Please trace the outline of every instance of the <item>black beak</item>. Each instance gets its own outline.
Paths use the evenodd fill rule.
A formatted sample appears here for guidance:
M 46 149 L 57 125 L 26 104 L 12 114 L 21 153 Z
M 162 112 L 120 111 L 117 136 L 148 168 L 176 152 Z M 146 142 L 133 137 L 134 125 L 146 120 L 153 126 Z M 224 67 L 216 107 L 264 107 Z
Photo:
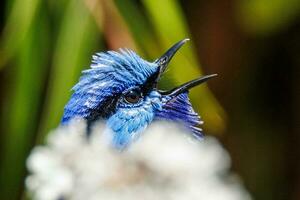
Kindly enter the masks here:
M 180 41 L 175 44 L 163 54 L 160 58 L 155 61 L 155 63 L 157 63 L 159 67 L 159 71 L 157 77 L 155 81 L 155 83 L 156 85 L 162 74 L 163 74 L 167 67 L 170 61 L 175 54 L 189 39 L 187 38 Z
M 189 39 L 187 38 L 180 41 L 175 44 L 169 49 L 158 59 L 154 62 L 159 65 L 159 70 L 155 80 L 154 83 L 153 87 L 157 87 L 157 84 L 162 75 L 165 71 L 170 61 L 175 54 Z M 175 97 L 181 93 L 186 91 L 192 88 L 205 82 L 211 78 L 212 78 L 218 75 L 216 74 L 210 74 L 212 75 L 207 75 L 203 77 L 198 78 L 188 82 L 180 86 L 168 91 L 161 91 L 159 92 L 163 95 L 167 95 L 171 97 Z
M 180 94 L 194 87 L 203 83 L 212 78 L 217 76 L 217 74 L 210 74 L 212 75 L 207 75 L 190 81 L 179 86 L 171 90 L 167 91 L 160 91 L 161 94 L 170 96 L 171 97 L 175 97 Z

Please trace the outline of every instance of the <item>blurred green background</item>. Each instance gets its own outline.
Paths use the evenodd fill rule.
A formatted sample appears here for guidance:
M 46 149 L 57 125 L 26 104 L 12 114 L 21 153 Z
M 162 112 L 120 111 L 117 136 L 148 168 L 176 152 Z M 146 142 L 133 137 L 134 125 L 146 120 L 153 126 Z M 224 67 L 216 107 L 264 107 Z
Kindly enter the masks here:
M 300 73 L 300 0 L 213 0 L 209 1 L 191 0 L 113 0 L 5 0 L 0 3 L 0 28 L 1 33 L 0 46 L 0 199 L 9 200 L 24 199 L 25 160 L 32 147 L 37 144 L 42 143 L 49 130 L 58 126 L 63 111 L 63 107 L 71 94 L 70 89 L 79 78 L 81 70 L 89 66 L 92 53 L 123 47 L 132 48 L 147 60 L 154 60 L 174 43 L 181 39 L 189 37 L 191 41 L 182 48 L 172 61 L 168 74 L 162 82 L 162 87 L 169 87 L 189 80 L 203 74 L 218 73 L 219 77 L 209 82 L 209 87 L 203 86 L 193 90 L 191 94 L 193 103 L 205 122 L 205 133 L 218 136 L 232 155 L 232 169 L 240 174 L 246 186 L 256 200 L 300 200 L 300 85 L 298 80 Z

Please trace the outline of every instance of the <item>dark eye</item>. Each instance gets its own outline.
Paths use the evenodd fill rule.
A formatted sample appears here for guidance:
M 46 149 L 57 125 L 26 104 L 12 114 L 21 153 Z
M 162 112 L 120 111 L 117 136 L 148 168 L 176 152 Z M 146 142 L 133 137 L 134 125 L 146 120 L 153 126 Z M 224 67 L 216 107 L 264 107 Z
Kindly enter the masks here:
M 125 94 L 125 100 L 129 103 L 133 103 L 131 104 L 138 103 L 142 97 L 142 95 L 140 91 L 138 90 L 133 90 L 129 91 L 129 92 Z

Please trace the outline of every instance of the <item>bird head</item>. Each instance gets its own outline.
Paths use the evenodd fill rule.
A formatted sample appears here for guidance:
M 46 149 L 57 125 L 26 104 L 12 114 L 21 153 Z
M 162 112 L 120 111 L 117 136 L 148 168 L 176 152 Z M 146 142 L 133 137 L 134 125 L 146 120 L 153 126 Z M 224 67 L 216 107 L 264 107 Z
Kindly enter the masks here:
M 174 45 L 159 58 L 152 62 L 148 62 L 137 55 L 134 51 L 121 49 L 120 52 L 110 51 L 103 53 L 97 53 L 93 58 L 91 68 L 84 71 L 79 81 L 73 88 L 74 93 L 65 107 L 62 122 L 64 124 L 68 123 L 71 119 L 76 117 L 83 118 L 87 121 L 89 125 L 97 120 L 101 119 L 105 120 L 108 128 L 112 137 L 113 145 L 119 149 L 123 149 L 139 137 L 142 131 L 154 120 L 168 120 L 181 123 L 191 130 L 191 133 L 197 137 L 203 136 L 199 127 L 202 122 L 199 116 L 193 109 L 188 97 L 188 90 L 193 87 L 202 83 L 215 76 L 215 74 L 202 77 L 188 82 L 168 91 L 163 91 L 158 89 L 158 82 L 165 71 L 171 59 L 177 51 L 189 39 L 184 39 Z

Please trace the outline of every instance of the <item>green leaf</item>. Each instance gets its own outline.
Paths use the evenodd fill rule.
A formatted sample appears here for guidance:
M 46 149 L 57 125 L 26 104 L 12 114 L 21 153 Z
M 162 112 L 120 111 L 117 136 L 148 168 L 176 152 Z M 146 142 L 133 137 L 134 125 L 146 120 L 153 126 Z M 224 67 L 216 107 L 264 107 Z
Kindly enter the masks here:
M 26 38 L 29 37 L 30 28 L 32 28 L 32 24 L 35 19 L 37 11 L 40 7 L 40 0 L 17 0 L 13 2 L 11 10 L 4 29 L 3 37 L 1 38 L 0 53 L 0 70 L 4 66 L 10 58 L 14 56 L 18 52 L 16 52 L 22 44 L 24 42 L 26 42 Z
M 63 113 L 63 109 L 71 93 L 71 88 L 78 80 L 78 78 L 82 69 L 88 67 L 90 63 L 91 56 L 94 52 L 98 39 L 99 32 L 88 10 L 82 1 L 71 0 L 65 13 L 56 45 L 53 61 L 53 65 L 50 74 L 50 83 L 47 91 L 47 95 L 38 137 L 37 142 L 41 142 L 48 131 L 53 128 L 58 126 Z
M 0 186 L 1 199 L 17 199 L 22 191 L 23 182 L 23 178 L 25 174 L 25 161 L 28 153 L 32 145 L 35 135 L 39 113 L 39 109 L 41 105 L 41 99 L 43 91 L 45 77 L 47 69 L 47 57 L 49 44 L 48 25 L 47 21 L 44 15 L 42 15 L 33 21 L 34 27 L 39 27 L 42 29 L 31 28 L 21 46 L 18 47 L 18 54 L 16 54 L 15 62 L 12 63 L 11 68 L 12 80 L 13 84 L 10 90 L 5 97 L 6 105 L 2 114 L 2 119 L 5 120 L 2 136 L 4 139 L 2 157 L 0 169 Z

